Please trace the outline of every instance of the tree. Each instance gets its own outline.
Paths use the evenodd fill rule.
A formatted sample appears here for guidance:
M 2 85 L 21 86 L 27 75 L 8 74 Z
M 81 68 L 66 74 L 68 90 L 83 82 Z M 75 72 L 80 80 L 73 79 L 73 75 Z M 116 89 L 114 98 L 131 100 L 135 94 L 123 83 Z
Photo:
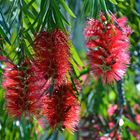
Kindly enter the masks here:
M 124 139 L 140 140 L 140 103 L 139 99 L 140 95 L 139 86 L 139 59 L 140 45 L 139 41 L 140 23 L 140 18 L 139 0 L 134 1 L 114 0 L 104 1 L 106 0 L 50 0 L 0 0 L 0 68 L 1 76 L 0 80 L 1 84 L 0 89 L 0 139 L 22 140 L 27 139 L 39 139 L 43 140 L 50 139 L 80 139 L 84 140 L 97 139 Z M 129 64 L 129 54 L 131 59 Z M 130 44 L 128 43 L 130 38 Z

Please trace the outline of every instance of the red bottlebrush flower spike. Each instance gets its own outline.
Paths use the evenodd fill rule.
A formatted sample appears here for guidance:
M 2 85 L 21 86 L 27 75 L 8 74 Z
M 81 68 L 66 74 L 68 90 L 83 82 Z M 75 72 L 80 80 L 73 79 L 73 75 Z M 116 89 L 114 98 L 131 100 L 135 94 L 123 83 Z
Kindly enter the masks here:
M 62 85 L 57 89 L 54 91 L 52 96 L 48 95 L 47 94 L 44 98 L 43 96 L 43 110 L 42 112 L 47 119 L 51 127 L 54 129 L 57 127 L 61 126 L 62 128 L 66 128 L 67 130 L 71 132 L 75 131 L 75 128 L 78 124 L 79 119 L 80 105 L 78 100 L 76 99 L 75 94 L 71 85 L 69 83 L 65 85 Z
M 129 54 L 128 50 L 129 42 L 128 35 L 132 34 L 131 33 L 131 29 L 130 28 L 126 26 L 127 21 L 128 20 L 124 17 L 118 19 L 113 15 L 110 22 L 107 22 L 103 14 L 102 14 L 100 20 L 92 19 L 90 19 L 87 23 L 87 25 L 84 32 L 85 37 L 88 38 L 87 43 L 88 44 L 86 44 L 89 49 L 88 56 L 93 74 L 97 77 L 102 77 L 105 84 L 106 83 L 111 83 L 116 80 L 117 81 L 121 79 L 125 73 L 127 69 L 127 67 L 129 63 Z
M 32 75 L 31 66 L 29 62 L 30 61 L 26 61 L 21 67 L 17 67 L 17 66 L 9 62 L 6 62 L 6 66 L 4 73 L 3 82 L 3 86 L 6 91 L 5 96 L 6 100 L 6 104 L 9 115 L 10 115 L 13 117 L 19 117 L 24 113 L 30 113 L 36 116 L 41 103 L 39 101 L 40 95 L 39 91 L 40 85 L 36 83 L 34 78 L 32 78 Z M 37 79 L 36 80 L 37 82 Z
M 46 78 L 46 80 L 52 79 L 53 82 L 54 80 L 55 87 L 56 87 L 60 86 L 65 78 L 66 75 L 70 68 L 69 59 L 69 54 L 70 56 L 69 49 L 69 42 L 68 38 L 61 30 L 57 29 L 52 32 L 53 33 L 43 32 L 36 36 L 35 43 L 34 42 L 35 54 L 35 58 L 34 63 L 36 67 L 35 69 L 39 71 L 40 71 L 41 75 Z

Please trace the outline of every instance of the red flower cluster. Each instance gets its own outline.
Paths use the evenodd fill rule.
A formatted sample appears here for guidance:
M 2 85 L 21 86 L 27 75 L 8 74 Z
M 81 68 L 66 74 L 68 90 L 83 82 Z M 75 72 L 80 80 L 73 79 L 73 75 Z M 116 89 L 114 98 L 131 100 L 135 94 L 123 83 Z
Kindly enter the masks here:
M 38 100 L 40 96 L 39 92 L 39 87 L 36 82 L 35 78 L 32 78 L 31 66 L 29 61 L 25 61 L 21 68 L 9 62 L 6 62 L 6 66 L 8 66 L 5 68 L 4 75 L 3 86 L 6 91 L 5 95 L 6 99 L 6 104 L 8 112 L 12 117 L 19 117 L 23 114 L 21 113 L 30 113 L 36 116 L 38 109 L 40 105 L 39 100 Z
M 32 68 L 35 74 L 39 79 L 43 79 L 47 83 L 51 83 L 51 85 L 45 89 L 43 90 L 49 92 L 49 89 L 53 88 L 52 93 L 43 96 L 42 98 L 42 102 L 43 106 L 42 109 L 42 113 L 47 119 L 49 123 L 52 128 L 56 128 L 59 124 L 64 128 L 65 128 L 70 131 L 74 131 L 74 129 L 78 122 L 79 108 L 79 103 L 74 95 L 74 92 L 70 84 L 68 84 L 64 85 L 64 81 L 66 81 L 66 75 L 70 69 L 69 56 L 70 56 L 69 47 L 69 42 L 68 38 L 61 30 L 57 29 L 51 33 L 47 32 L 43 32 L 38 35 L 37 36 L 35 40 L 34 46 L 35 52 L 35 56 Z
M 26 61 L 23 65 L 19 67 L 13 64 L 6 62 L 7 66 L 4 73 L 4 77 L 3 86 L 6 90 L 6 98 L 8 113 L 14 117 L 20 117 L 24 111 L 25 112 L 31 113 L 38 118 L 37 113 L 43 115 L 47 118 L 49 123 L 52 128 L 54 128 L 60 124 L 65 128 L 70 131 L 74 131 L 79 119 L 79 103 L 76 98 L 74 94 L 75 94 L 71 85 L 69 84 L 63 84 L 66 80 L 66 75 L 70 69 L 69 56 L 70 58 L 69 45 L 69 41 L 67 37 L 61 30 L 57 29 L 50 33 L 48 32 L 43 32 L 36 36 L 34 44 L 34 48 L 35 52 L 34 58 L 32 62 Z M 0 58 L 4 61 L 6 59 Z M 51 88 L 51 93 L 50 91 Z
M 57 89 L 54 91 L 52 97 L 51 95 L 47 95 L 43 97 L 43 102 L 44 104 L 42 112 L 46 117 L 50 125 L 53 129 L 57 127 L 58 126 L 63 127 L 61 128 L 66 128 L 68 131 L 73 132 L 78 123 L 79 119 L 79 111 L 80 105 L 75 96 L 75 94 L 72 87 L 69 83 L 62 85 Z
M 40 76 L 45 77 L 46 80 L 50 80 L 54 82 L 55 86 L 56 87 L 60 86 L 63 82 L 66 76 L 66 75 L 70 69 L 69 58 L 69 45 L 68 38 L 61 30 L 57 29 L 51 33 L 47 32 L 43 32 L 37 35 L 35 41 L 34 45 L 35 53 L 34 67 L 33 67 L 36 72 L 38 71 Z
M 90 19 L 87 23 L 87 25 L 84 32 L 85 37 L 88 38 L 87 42 L 86 44 L 89 49 L 88 56 L 93 74 L 97 77 L 102 77 L 104 83 L 111 83 L 116 80 L 120 80 L 125 73 L 128 65 L 129 63 L 129 54 L 128 50 L 129 42 L 128 36 L 131 32 L 130 28 L 126 26 L 127 21 L 128 20 L 124 17 L 118 19 L 114 16 L 109 20 L 111 21 L 107 21 L 105 17 L 101 13 L 100 20 L 92 19 Z
M 119 130 L 115 130 L 109 134 L 109 137 L 113 139 L 115 137 L 116 140 L 121 140 L 121 137 L 119 132 L 117 131 Z M 114 128 L 115 124 L 114 122 L 109 122 L 109 128 L 112 129 Z

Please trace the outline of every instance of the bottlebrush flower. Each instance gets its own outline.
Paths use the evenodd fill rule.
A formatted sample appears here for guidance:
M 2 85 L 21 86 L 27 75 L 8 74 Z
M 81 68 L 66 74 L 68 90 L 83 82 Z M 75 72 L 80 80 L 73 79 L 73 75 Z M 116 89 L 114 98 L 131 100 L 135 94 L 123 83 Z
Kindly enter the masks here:
M 114 114 L 118 108 L 118 105 L 110 105 L 107 111 L 109 116 L 110 116 L 110 117 L 114 115 Z
M 109 139 L 104 136 L 102 136 L 102 138 L 101 136 L 99 140 L 107 140 Z
M 6 104 L 9 115 L 10 115 L 13 117 L 19 117 L 24 113 L 30 113 L 36 116 L 39 110 L 40 105 L 41 103 L 39 102 L 40 94 L 39 89 L 40 91 L 40 85 L 37 78 L 36 80 L 35 77 L 31 77 L 34 75 L 32 75 L 31 66 L 29 61 L 25 61 L 23 65 L 19 67 L 9 62 L 6 62 L 6 67 L 4 71 L 3 78 L 3 87 L 6 91 L 5 96 L 6 100 Z
M 113 139 L 114 138 L 117 140 L 121 140 L 121 137 L 117 129 L 115 130 L 108 135 Z M 115 125 L 115 123 L 113 122 L 109 122 L 109 124 L 108 124 L 110 129 L 114 129 L 113 128 Z
M 55 87 L 56 87 L 60 86 L 65 78 L 66 75 L 70 68 L 69 59 L 69 54 L 70 56 L 69 49 L 69 40 L 67 36 L 60 30 L 59 29 L 55 29 L 54 31 L 50 33 L 48 32 L 42 32 L 36 36 L 34 45 L 35 53 L 35 58 L 34 63 L 36 67 L 35 69 L 38 69 L 43 77 L 47 78 L 45 79 L 47 80 L 52 79 L 50 80 L 54 81 Z
M 124 17 L 116 19 L 115 15 L 114 17 L 113 15 L 109 22 L 108 22 L 102 13 L 99 20 L 94 19 L 90 19 L 87 23 L 87 25 L 84 31 L 84 36 L 88 39 L 86 43 L 86 44 L 89 49 L 88 56 L 91 68 L 92 71 L 95 77 L 102 77 L 104 83 L 111 83 L 116 80 L 117 81 L 121 79 L 125 73 L 127 69 L 127 67 L 129 63 L 129 54 L 128 50 L 129 42 L 128 36 L 132 33 L 130 28 L 126 26 L 128 20 Z
M 57 89 L 55 89 L 52 95 L 47 95 L 43 97 L 43 106 L 42 113 L 47 119 L 51 127 L 54 129 L 57 127 L 61 126 L 62 128 L 66 128 L 67 130 L 71 132 L 75 131 L 75 127 L 77 126 L 79 119 L 79 112 L 80 107 L 79 103 L 76 98 L 72 86 L 68 83 L 64 85 L 62 85 Z
M 140 125 L 140 115 L 138 114 L 136 114 L 135 118 L 137 123 Z

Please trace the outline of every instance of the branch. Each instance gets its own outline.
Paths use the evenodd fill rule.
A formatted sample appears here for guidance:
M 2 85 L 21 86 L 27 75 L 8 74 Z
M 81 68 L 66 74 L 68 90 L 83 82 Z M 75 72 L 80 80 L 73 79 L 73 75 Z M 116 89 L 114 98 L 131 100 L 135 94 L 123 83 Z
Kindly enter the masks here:
M 124 95 L 123 84 L 122 80 L 121 80 L 117 82 L 117 86 L 118 96 L 118 100 L 120 107 L 123 107 L 126 103 Z

